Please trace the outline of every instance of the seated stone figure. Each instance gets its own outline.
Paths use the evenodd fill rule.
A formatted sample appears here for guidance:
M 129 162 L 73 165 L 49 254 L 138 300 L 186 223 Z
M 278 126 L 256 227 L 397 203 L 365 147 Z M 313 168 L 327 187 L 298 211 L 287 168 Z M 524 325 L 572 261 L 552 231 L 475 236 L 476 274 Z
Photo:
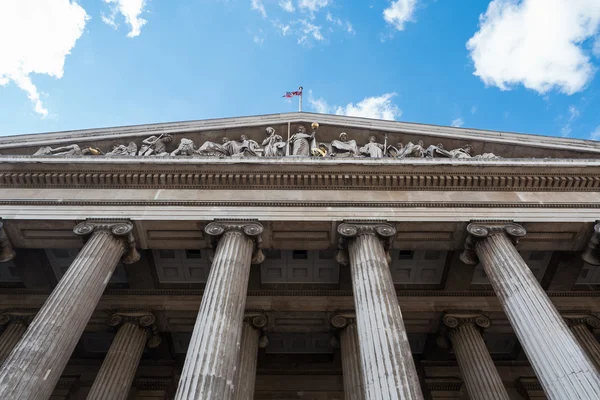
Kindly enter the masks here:
M 360 156 L 359 151 L 355 140 L 348 140 L 346 132 L 342 132 L 339 136 L 339 140 L 335 140 L 330 143 L 329 149 L 329 153 L 334 157 L 347 157 Z
M 425 154 L 426 158 L 445 157 L 449 157 L 449 154 L 447 150 L 445 150 L 442 143 L 438 143 L 437 145 L 431 145 L 426 149 Z
M 264 148 L 264 157 L 280 157 L 285 155 L 286 142 L 284 142 L 281 136 L 276 134 L 274 128 L 268 127 L 266 130 L 267 138 L 263 140 L 262 145 Z
M 209 156 L 222 157 L 231 155 L 231 146 L 229 145 L 230 141 L 226 136 L 222 140 L 222 144 L 215 143 L 210 141 L 207 141 L 201 145 L 201 147 L 195 152 L 198 154 L 204 156 Z
M 177 149 L 170 153 L 171 156 L 191 156 L 197 153 L 196 152 L 195 146 L 192 140 L 184 138 L 182 138 L 179 145 Z
M 404 147 L 403 143 L 398 143 L 397 146 L 389 145 L 386 150 L 385 148 L 387 158 L 388 157 L 397 158 L 403 151 Z
M 383 157 L 386 145 L 377 143 L 375 136 L 370 136 L 369 141 L 366 145 L 360 148 L 359 151 L 362 155 L 367 156 L 373 158 L 379 158 Z
M 170 154 L 166 150 L 166 145 L 172 141 L 172 136 L 168 134 L 162 134 L 159 136 L 151 136 L 143 140 L 140 149 L 138 153 L 139 156 L 166 156 Z
M 228 145 L 232 156 L 241 157 L 253 156 L 255 157 L 261 155 L 263 150 L 256 141 L 250 139 L 245 135 L 240 135 L 241 142 L 231 141 L 226 144 Z
M 472 158 L 471 151 L 472 153 L 472 149 L 471 145 L 467 144 L 463 148 L 459 148 L 451 150 L 448 151 L 449 157 L 452 158 L 459 159 Z
M 397 158 L 414 157 L 421 158 L 424 156 L 425 152 L 423 141 L 419 140 L 416 144 L 409 142 L 403 149 L 397 157 Z
M 135 142 L 131 141 L 127 146 L 120 144 L 122 145 L 114 145 L 112 150 L 109 152 L 105 154 L 108 156 L 135 156 L 137 152 L 137 146 Z

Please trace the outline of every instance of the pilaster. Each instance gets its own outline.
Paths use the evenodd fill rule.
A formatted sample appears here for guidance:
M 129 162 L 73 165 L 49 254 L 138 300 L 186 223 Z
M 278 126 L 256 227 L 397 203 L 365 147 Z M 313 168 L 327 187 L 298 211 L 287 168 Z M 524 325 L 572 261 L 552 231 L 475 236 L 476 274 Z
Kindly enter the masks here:
M 481 263 L 508 318 L 548 398 L 553 399 L 591 399 L 600 398 L 600 375 L 581 347 L 515 247 L 516 242 L 527 233 L 522 226 L 508 222 L 482 222 L 469 224 L 467 228 L 469 235 L 465 244 L 465 250 L 461 255 L 461 260 L 468 264 Z
M 510 398 L 488 351 L 480 331 L 491 326 L 491 321 L 486 316 L 475 312 L 449 312 L 444 315 L 443 320 L 444 325 L 449 328 L 448 335 L 452 344 L 470 399 L 475 400 L 509 400 Z
M 12 260 L 16 255 L 11 243 L 4 229 L 4 223 L 0 217 L 0 262 L 6 262 Z
M 108 322 L 108 326 L 118 327 L 118 331 L 98 373 L 87 397 L 88 400 L 123 400 L 127 399 L 141 357 L 146 343 L 150 347 L 157 347 L 160 343 L 160 336 L 156 335 L 155 318 L 151 312 L 118 312 L 113 314 Z
M 90 236 L 86 243 L 52 293 L 37 314 L 23 336 L 0 369 L 0 398 L 37 399 L 47 399 L 58 381 L 116 266 L 123 256 L 123 262 L 134 262 L 136 258 L 135 243 L 132 233 L 133 225 L 126 220 L 87 220 L 74 227 L 75 234 Z
M 264 260 L 259 240 L 264 227 L 257 222 L 222 221 L 209 223 L 204 231 L 212 237 L 216 247 L 216 251 L 185 361 L 175 398 L 179 400 L 219 399 L 226 400 L 233 398 L 236 367 L 238 362 L 243 321 L 250 268 L 252 262 L 259 263 Z
M 389 268 L 390 259 L 388 252 L 397 230 L 391 225 L 381 222 L 344 222 L 338 226 L 338 232 L 341 238 L 338 262 L 349 263 L 352 277 L 361 362 L 366 399 L 423 399 L 421 389 L 391 275 Z

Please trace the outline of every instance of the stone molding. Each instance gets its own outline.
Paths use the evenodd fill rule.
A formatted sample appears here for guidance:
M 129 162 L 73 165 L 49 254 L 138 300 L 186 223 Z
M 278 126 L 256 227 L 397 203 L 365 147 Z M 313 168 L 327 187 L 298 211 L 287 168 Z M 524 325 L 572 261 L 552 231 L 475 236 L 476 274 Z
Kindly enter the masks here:
M 158 333 L 156 325 L 156 319 L 153 313 L 149 311 L 132 311 L 117 311 L 112 314 L 107 322 L 110 327 L 116 328 L 125 323 L 130 323 L 138 326 L 143 329 L 145 329 L 148 335 L 147 347 L 151 348 L 155 348 L 159 346 L 162 340 L 160 335 Z
M 86 219 L 85 221 L 78 224 L 73 230 L 76 235 L 83 236 L 88 236 L 95 232 L 105 231 L 124 241 L 125 253 L 121 261 L 125 264 L 131 264 L 137 262 L 141 257 L 136 248 L 136 241 L 133 232 L 133 225 L 128 219 Z
M 463 383 L 460 379 L 456 378 L 426 378 L 424 379 L 426 387 L 430 390 L 437 391 L 460 391 L 463 385 Z
M 347 266 L 350 262 L 348 252 L 348 246 L 349 240 L 357 237 L 361 235 L 374 235 L 382 242 L 388 263 L 392 262 L 388 251 L 390 250 L 397 232 L 394 226 L 384 221 L 344 221 L 336 228 L 339 235 L 339 250 L 335 260 L 341 264 Z
M 142 377 L 137 379 L 132 383 L 134 387 L 139 390 L 168 390 L 173 382 L 173 378 L 146 378 Z
M 16 255 L 11 243 L 4 229 L 4 224 L 2 218 L 0 218 L 0 262 L 7 262 L 13 259 Z
M 586 249 L 582 254 L 583 260 L 588 263 L 596 266 L 600 265 L 600 221 L 596 221 L 593 229 L 593 233 L 591 238 Z
M 541 398 L 544 394 L 543 389 L 539 381 L 536 377 L 519 377 L 516 383 L 518 393 L 526 399 L 537 399 Z
M 482 221 L 480 222 L 471 222 L 467 227 L 467 231 L 468 235 L 465 242 L 464 250 L 460 255 L 460 260 L 467 265 L 477 265 L 479 262 L 475 249 L 478 242 L 492 235 L 502 234 L 506 234 L 511 241 L 516 245 L 521 237 L 525 236 L 527 232 L 521 225 L 516 224 L 511 221 Z
M 452 190 L 519 191 L 547 191 L 558 192 L 571 191 L 594 192 L 600 190 L 600 179 L 597 174 L 573 173 L 575 174 L 525 173 L 519 174 L 507 172 L 453 172 L 445 173 L 428 171 L 403 173 L 376 172 L 372 173 L 341 171 L 295 171 L 275 173 L 271 170 L 259 171 L 235 171 L 229 173 L 217 170 L 198 173 L 198 171 L 169 171 L 149 172 L 145 170 L 105 171 L 98 165 L 99 170 L 70 172 L 60 169 L 49 171 L 0 171 L 0 186 L 8 188 L 108 188 L 147 189 L 151 188 L 170 189 L 228 189 L 232 190 L 249 189 L 275 189 L 284 190 L 295 189 L 318 190 L 419 190 L 442 191 Z
M 10 310 L 4 310 L 0 315 L 0 325 L 6 325 L 12 323 L 21 323 L 28 327 L 35 316 L 38 310 L 36 309 L 12 309 Z
M 243 234 L 254 241 L 254 250 L 252 256 L 252 264 L 260 264 L 266 259 L 262 251 L 262 239 L 261 235 L 263 231 L 263 225 L 256 221 L 230 220 L 222 220 L 220 221 L 214 221 L 207 224 L 204 230 L 211 238 L 212 245 L 213 249 L 216 249 L 219 239 L 228 232 L 237 232 Z
M 459 312 L 447 311 L 443 317 L 442 321 L 445 326 L 451 329 L 455 329 L 461 326 L 466 325 L 472 325 L 481 330 L 491 327 L 491 320 L 486 316 L 480 312 L 475 311 L 469 312 Z
M 569 327 L 580 325 L 584 325 L 585 326 L 592 331 L 600 328 L 600 319 L 597 317 L 588 313 L 577 313 L 563 312 L 561 315 Z

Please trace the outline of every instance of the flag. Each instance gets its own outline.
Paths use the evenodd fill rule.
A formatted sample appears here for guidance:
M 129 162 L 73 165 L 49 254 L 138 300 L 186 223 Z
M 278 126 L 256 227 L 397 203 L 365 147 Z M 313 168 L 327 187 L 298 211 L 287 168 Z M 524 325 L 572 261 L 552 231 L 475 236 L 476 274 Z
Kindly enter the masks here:
M 302 91 L 301 90 L 299 91 L 287 92 L 281 97 L 287 98 L 291 98 L 295 96 L 300 96 L 302 95 Z

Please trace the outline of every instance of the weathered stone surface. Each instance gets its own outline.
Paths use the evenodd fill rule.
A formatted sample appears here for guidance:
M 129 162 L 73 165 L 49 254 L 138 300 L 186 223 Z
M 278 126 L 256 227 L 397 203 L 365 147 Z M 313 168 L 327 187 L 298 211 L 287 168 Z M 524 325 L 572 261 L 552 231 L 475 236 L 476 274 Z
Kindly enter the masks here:
M 0 325 L 6 325 L 2 334 L 0 337 L 0 365 L 3 363 L 19 341 L 26 330 L 28 325 L 33 317 L 34 313 L 33 310 L 11 310 L 13 311 L 3 313 L 0 317 Z
M 240 352 L 239 353 L 239 358 L 236 369 L 236 378 L 234 386 L 234 400 L 252 400 L 254 397 L 256 377 L 257 359 L 258 347 L 265 347 L 267 342 L 263 341 L 262 346 L 260 342 L 261 334 L 260 329 L 268 322 L 264 316 L 258 316 L 249 321 L 245 321 L 242 328 Z
M 594 316 L 585 314 L 568 313 L 563 315 L 571 331 L 587 353 L 599 372 L 600 370 L 600 344 L 592 332 L 593 329 L 600 329 L 600 319 Z
M 525 228 L 512 223 L 486 224 L 474 224 L 469 225 L 467 229 L 470 235 L 461 258 L 466 263 L 481 262 L 511 324 L 549 399 L 600 399 L 600 374 L 577 341 L 525 262 L 515 248 L 514 242 L 526 234 Z
M 389 224 L 379 223 L 365 224 L 343 223 L 338 228 L 338 232 L 348 243 L 348 251 L 354 292 L 355 306 L 366 399 L 423 399 L 419 381 L 407 336 L 406 331 L 389 269 L 386 250 L 389 246 L 390 238 L 396 234 L 395 228 Z M 343 257 L 337 257 L 342 262 Z
M 255 223 L 215 223 L 208 224 L 205 229 L 206 233 L 219 238 L 207 284 L 184 364 L 175 399 L 180 400 L 198 400 L 203 399 L 227 400 L 233 398 L 235 373 L 240 347 L 240 342 L 250 267 L 255 246 L 255 237 L 262 233 L 262 225 Z
M 117 223 L 105 222 L 85 222 L 77 226 L 74 232 L 82 234 L 93 233 L 48 299 L 44 304 L 21 339 L 0 369 L 0 399 L 47 399 L 51 394 L 107 284 L 116 266 L 128 246 L 127 241 L 122 239 L 123 235 L 127 236 L 132 230 L 131 223 L 122 221 Z
M 450 329 L 448 335 L 451 341 L 470 399 L 475 400 L 511 400 L 494 364 L 479 330 L 490 326 L 490 321 L 487 317 L 480 314 L 454 313 L 449 313 L 444 316 L 443 322 Z
M 4 225 L 2 220 L 0 217 L 0 262 L 6 262 L 12 260 L 16 254 L 4 230 Z
M 363 373 L 361 365 L 359 340 L 358 331 L 355 318 L 351 318 L 346 323 L 345 327 L 343 327 L 340 333 L 340 340 L 341 350 L 345 400 L 365 400 L 363 378 Z

